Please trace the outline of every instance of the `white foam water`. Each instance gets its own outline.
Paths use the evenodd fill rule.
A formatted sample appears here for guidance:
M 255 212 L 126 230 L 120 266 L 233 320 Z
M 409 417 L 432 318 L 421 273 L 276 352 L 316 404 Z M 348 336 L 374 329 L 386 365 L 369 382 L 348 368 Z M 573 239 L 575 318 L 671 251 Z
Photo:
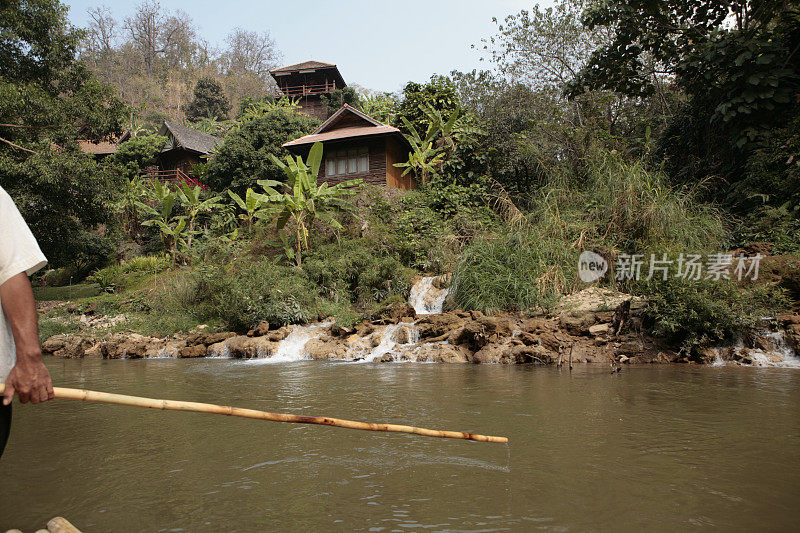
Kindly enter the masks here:
M 733 363 L 745 366 L 796 368 L 800 368 L 800 358 L 786 341 L 785 332 L 781 330 L 776 331 L 763 330 L 759 333 L 764 338 L 768 339 L 772 349 L 768 350 L 747 347 L 740 338 L 732 349 L 737 356 L 738 360 Z M 732 362 L 723 359 L 718 350 L 711 366 L 722 367 Z M 744 362 L 743 354 L 749 362 Z
M 435 276 L 421 278 L 412 287 L 409 297 L 409 302 L 415 310 L 418 315 L 435 314 L 441 314 L 443 309 L 443 305 L 446 298 L 449 293 L 449 289 L 438 289 L 433 284 Z
M 386 327 L 383 332 L 380 343 L 376 346 L 363 358 L 362 362 L 370 362 L 379 361 L 383 356 L 393 350 L 398 344 L 395 339 L 395 336 L 401 324 L 393 324 Z
M 780 331 L 768 332 L 763 335 L 770 341 L 775 350 L 769 352 L 759 349 L 752 349 L 748 351 L 753 362 L 753 366 L 765 366 L 795 368 L 800 368 L 800 358 L 789 345 L 786 340 L 784 331 Z M 781 359 L 776 362 L 777 357 Z
M 350 359 L 359 362 L 379 362 L 383 356 L 395 350 L 401 346 L 411 346 L 416 345 L 419 341 L 419 333 L 414 323 L 399 323 L 386 326 L 383 330 L 380 343 L 372 349 L 364 357 L 351 356 Z M 405 338 L 398 342 L 398 338 L 404 334 Z
M 311 340 L 318 337 L 323 333 L 325 329 L 332 325 L 332 322 L 325 322 L 310 324 L 305 326 L 295 325 L 287 337 L 280 341 L 276 350 L 272 356 L 247 360 L 248 363 L 263 364 L 285 363 L 306 360 L 310 360 L 310 355 L 304 349 L 307 343 Z

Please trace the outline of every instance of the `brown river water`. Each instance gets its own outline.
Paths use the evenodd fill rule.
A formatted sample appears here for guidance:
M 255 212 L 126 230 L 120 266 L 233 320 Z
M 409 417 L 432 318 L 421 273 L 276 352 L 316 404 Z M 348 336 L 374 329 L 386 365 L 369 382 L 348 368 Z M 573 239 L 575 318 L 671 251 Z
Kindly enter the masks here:
M 191 413 L 165 412 L 61 400 L 40 406 L 16 405 L 13 437 L 0 463 L 0 531 L 13 527 L 32 532 L 53 516 L 62 515 L 85 532 L 226 531 L 626 531 L 716 528 L 726 530 L 796 530 L 800 525 L 800 369 L 772 368 L 671 366 L 627 367 L 614 376 L 604 367 L 578 367 L 572 371 L 549 368 L 431 364 L 370 364 L 303 362 L 272 364 L 226 360 L 181 360 L 93 361 L 47 360 L 56 384 L 129 394 L 227 404 L 258 409 L 406 424 L 509 436 L 510 445 L 491 444 L 258 421 Z

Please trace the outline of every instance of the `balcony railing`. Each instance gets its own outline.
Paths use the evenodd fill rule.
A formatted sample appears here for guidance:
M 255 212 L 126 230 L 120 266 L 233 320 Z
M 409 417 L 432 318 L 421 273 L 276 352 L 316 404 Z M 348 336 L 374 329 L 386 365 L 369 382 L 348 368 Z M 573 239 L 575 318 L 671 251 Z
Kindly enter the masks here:
M 192 186 L 199 185 L 203 190 L 207 190 L 208 187 L 195 178 L 184 172 L 182 169 L 177 168 L 175 169 L 164 170 L 158 169 L 147 169 L 143 171 L 143 176 L 146 178 L 154 181 L 157 180 L 163 183 L 169 183 L 178 186 L 185 184 Z
M 280 88 L 283 94 L 291 97 L 295 97 L 326 94 L 331 92 L 336 89 L 335 83 L 331 82 L 330 83 L 316 84 L 307 84 L 292 86 L 285 86 Z

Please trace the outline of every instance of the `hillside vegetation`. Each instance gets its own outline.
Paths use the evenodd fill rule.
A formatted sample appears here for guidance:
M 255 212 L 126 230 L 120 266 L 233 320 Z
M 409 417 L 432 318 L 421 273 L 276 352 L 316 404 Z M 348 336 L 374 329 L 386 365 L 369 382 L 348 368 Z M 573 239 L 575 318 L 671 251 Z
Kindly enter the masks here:
M 214 58 L 204 53 L 187 18 L 146 2 L 122 25 L 124 38 L 105 39 L 118 24 L 107 11 L 94 11 L 88 34 L 67 24 L 62 4 L 48 0 L 36 11 L 20 1 L 0 9 L 12 45 L 1 49 L 0 183 L 16 200 L 55 268 L 41 279 L 40 297 L 74 300 L 52 312 L 43 323 L 44 334 L 77 327 L 62 316 L 89 311 L 113 316 L 124 312 L 129 322 L 113 326 L 163 335 L 201 325 L 245 331 L 264 321 L 277 325 L 331 319 L 346 327 L 405 300 L 417 275 L 452 273 L 450 308 L 528 315 L 550 312 L 561 297 L 588 286 L 578 275 L 578 255 L 592 250 L 612 267 L 600 284 L 647 298 L 647 329 L 689 349 L 746 333 L 764 318 L 797 305 L 797 246 L 800 182 L 798 144 L 800 12 L 789 4 L 765 5 L 756 13 L 732 10 L 728 3 L 704 0 L 697 9 L 665 1 L 636 4 L 564 0 L 545 10 L 537 8 L 507 17 L 483 45 L 490 70 L 433 75 L 427 83 L 408 82 L 399 94 L 360 94 L 350 88 L 328 98 L 331 110 L 346 102 L 402 130 L 413 147 L 403 168 L 421 187 L 409 192 L 350 183 L 332 188 L 317 183 L 314 160 L 286 159 L 280 144 L 312 131 L 318 123 L 299 112 L 296 102 L 273 97 L 264 70 L 278 57 L 269 38 L 234 31 L 227 51 Z M 154 185 L 140 176 L 164 142 L 152 130 L 165 115 L 224 139 L 214 158 L 194 169 L 204 187 Z M 136 134 L 112 157 L 96 161 L 77 151 L 75 139 L 107 139 L 127 128 Z M 142 46 L 136 17 L 153 16 L 175 30 L 159 53 Z M 727 275 L 684 276 L 682 260 L 696 254 L 708 270 L 711 258 L 728 253 L 732 261 Z M 761 277 L 736 275 L 738 258 L 752 262 L 758 251 L 765 262 Z M 618 272 L 631 257 L 641 258 L 644 276 L 622 276 Z M 646 273 L 655 257 L 673 259 L 658 277 Z M 244 54 L 256 40 L 262 44 L 259 58 Z

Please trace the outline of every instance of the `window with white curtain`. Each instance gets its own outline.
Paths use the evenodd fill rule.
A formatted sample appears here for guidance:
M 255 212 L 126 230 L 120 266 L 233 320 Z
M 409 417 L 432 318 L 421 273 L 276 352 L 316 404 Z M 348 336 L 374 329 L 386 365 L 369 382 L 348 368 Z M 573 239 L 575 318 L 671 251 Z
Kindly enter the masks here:
M 343 176 L 368 172 L 369 168 L 369 152 L 367 147 L 362 147 L 343 150 L 334 150 L 327 153 L 325 161 L 325 177 L 338 176 Z

